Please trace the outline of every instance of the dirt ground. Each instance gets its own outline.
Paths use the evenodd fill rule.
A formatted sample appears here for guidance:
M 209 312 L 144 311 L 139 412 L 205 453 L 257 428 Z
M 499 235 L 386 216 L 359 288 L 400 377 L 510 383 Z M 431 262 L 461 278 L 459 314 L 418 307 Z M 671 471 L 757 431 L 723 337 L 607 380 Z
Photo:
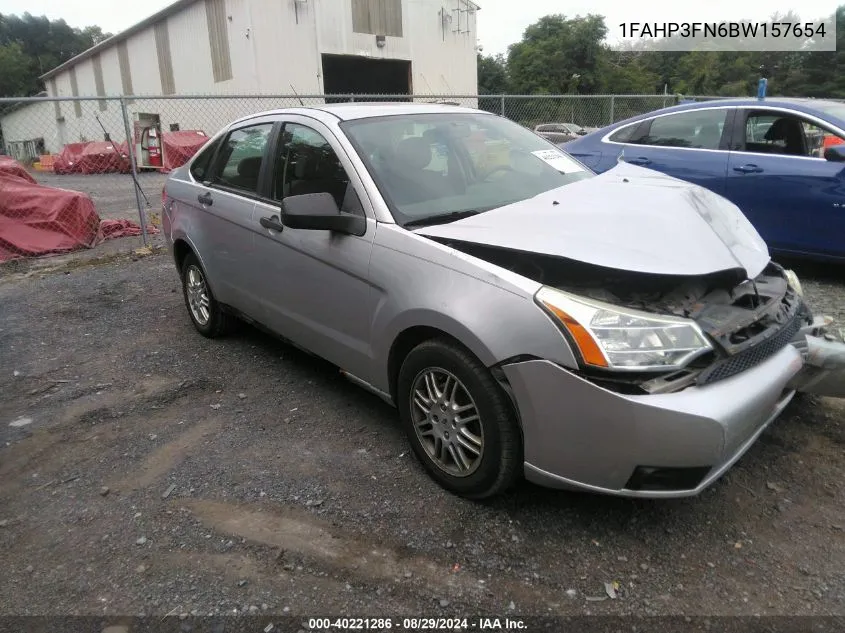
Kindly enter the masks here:
M 546 490 L 527 484 L 495 501 L 481 505 L 457 498 L 436 487 L 410 455 L 391 408 L 345 380 L 333 368 L 249 328 L 223 340 L 209 342 L 194 332 L 184 307 L 177 274 L 167 253 L 77 263 L 56 270 L 15 268 L 0 274 L 0 614 L 158 614 L 287 613 L 299 615 L 634 614 L 734 615 L 741 614 L 845 615 L 845 401 L 799 398 L 722 480 L 697 498 L 672 501 L 636 501 Z M 845 273 L 798 267 L 812 304 L 845 321 Z M 611 600 L 604 583 L 619 583 Z

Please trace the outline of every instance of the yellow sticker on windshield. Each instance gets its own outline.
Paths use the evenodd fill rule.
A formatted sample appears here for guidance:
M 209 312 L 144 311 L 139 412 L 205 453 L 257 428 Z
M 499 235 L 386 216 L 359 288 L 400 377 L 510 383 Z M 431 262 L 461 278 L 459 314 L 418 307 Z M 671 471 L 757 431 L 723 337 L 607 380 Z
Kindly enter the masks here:
M 497 142 L 486 142 L 483 147 L 477 158 L 477 167 L 482 171 L 488 171 L 497 167 L 506 166 L 510 166 L 510 160 L 509 147 L 507 143 Z

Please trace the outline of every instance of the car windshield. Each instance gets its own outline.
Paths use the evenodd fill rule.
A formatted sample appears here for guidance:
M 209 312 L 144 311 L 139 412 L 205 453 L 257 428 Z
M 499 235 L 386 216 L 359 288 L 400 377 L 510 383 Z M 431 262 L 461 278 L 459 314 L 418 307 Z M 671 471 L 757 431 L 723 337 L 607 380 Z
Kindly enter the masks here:
M 459 217 L 489 210 L 531 198 L 545 192 L 595 175 L 574 159 L 530 130 L 503 118 L 479 113 L 423 113 L 358 119 L 345 122 L 341 126 L 365 162 L 398 223 L 423 224 L 428 218 Z

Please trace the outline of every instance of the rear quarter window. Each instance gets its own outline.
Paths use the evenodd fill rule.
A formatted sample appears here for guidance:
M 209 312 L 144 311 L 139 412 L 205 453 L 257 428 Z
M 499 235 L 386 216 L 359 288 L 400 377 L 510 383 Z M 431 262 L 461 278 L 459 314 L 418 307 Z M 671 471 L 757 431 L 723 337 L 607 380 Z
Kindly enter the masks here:
M 201 150 L 197 157 L 192 164 L 190 168 L 190 173 L 195 180 L 202 182 L 209 180 L 209 173 L 212 159 L 216 149 L 219 144 L 219 140 L 205 145 Z
M 608 140 L 613 142 L 624 143 L 630 142 L 640 123 L 636 123 L 623 127 L 611 134 Z

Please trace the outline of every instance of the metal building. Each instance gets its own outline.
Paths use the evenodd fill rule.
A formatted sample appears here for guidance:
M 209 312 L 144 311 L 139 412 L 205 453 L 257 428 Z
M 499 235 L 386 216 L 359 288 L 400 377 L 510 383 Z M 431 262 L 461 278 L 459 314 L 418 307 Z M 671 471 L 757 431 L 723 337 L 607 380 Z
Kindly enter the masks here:
M 476 51 L 478 6 L 469 0 L 179 0 L 163 10 L 42 75 L 48 97 L 198 95 L 464 94 L 477 93 Z M 0 120 L 6 144 L 42 140 L 47 151 L 56 152 L 66 143 L 103 139 L 97 117 L 110 119 L 108 111 L 120 105 L 103 101 L 96 108 L 102 115 L 91 115 L 80 103 L 58 102 L 29 105 L 4 115 Z M 208 111 L 199 116 L 205 102 L 196 101 L 184 109 L 177 124 L 182 129 L 209 128 Z M 242 114 L 234 105 L 215 108 L 214 124 L 224 125 L 228 117 Z M 56 128 L 45 130 L 45 118 Z

